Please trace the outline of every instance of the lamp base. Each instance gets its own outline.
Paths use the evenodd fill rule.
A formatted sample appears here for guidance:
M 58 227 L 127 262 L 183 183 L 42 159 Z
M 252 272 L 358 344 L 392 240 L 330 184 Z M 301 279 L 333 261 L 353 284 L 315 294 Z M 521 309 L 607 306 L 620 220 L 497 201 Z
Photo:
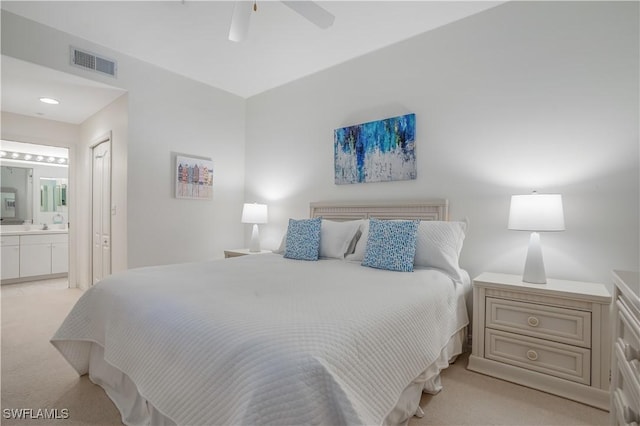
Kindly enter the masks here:
M 257 224 L 253 224 L 251 241 L 250 242 L 249 252 L 253 252 L 253 253 L 261 251 L 260 246 L 259 233 L 258 226 Z
M 543 259 L 539 233 L 532 231 L 529 244 L 523 276 L 523 281 L 528 283 L 541 284 L 546 284 L 546 274 Z

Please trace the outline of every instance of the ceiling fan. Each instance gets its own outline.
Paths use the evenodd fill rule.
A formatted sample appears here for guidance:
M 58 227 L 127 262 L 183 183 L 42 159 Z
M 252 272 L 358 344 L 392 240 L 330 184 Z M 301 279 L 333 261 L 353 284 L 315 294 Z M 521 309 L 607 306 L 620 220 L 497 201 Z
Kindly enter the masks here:
M 243 41 L 246 37 L 248 32 L 250 19 L 252 11 L 257 11 L 257 6 L 256 1 L 246 1 L 240 0 L 235 2 L 228 38 L 232 41 L 239 42 Z M 280 1 L 285 5 L 320 28 L 324 29 L 328 28 L 333 24 L 335 17 L 326 10 L 314 2 L 309 0 L 299 1 Z

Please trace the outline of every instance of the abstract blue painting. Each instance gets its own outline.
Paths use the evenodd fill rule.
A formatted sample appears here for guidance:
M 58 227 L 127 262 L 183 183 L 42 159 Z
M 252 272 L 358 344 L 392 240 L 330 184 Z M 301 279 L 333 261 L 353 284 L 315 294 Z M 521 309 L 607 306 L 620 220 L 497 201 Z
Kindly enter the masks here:
M 334 150 L 335 184 L 349 184 L 367 182 L 375 182 L 416 179 L 415 136 L 415 113 L 356 125 L 334 130 Z

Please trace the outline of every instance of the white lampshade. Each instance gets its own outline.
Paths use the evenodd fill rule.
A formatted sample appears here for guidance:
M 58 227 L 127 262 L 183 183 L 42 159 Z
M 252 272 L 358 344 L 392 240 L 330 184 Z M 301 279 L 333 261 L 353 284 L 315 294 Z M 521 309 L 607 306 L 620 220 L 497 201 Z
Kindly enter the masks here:
M 508 229 L 514 230 L 537 231 L 563 231 L 565 228 L 562 199 L 560 194 L 540 194 L 535 193 L 528 195 L 512 195 L 509 216 Z
M 262 224 L 267 223 L 268 214 L 267 209 L 267 205 L 263 204 L 251 203 L 245 203 L 243 207 L 241 223 Z
M 560 194 L 539 194 L 535 193 L 528 195 L 514 195 L 511 199 L 508 228 L 514 230 L 532 231 L 529 243 L 523 276 L 523 281 L 529 283 L 546 284 L 546 277 L 539 232 L 544 231 L 561 231 L 565 229 L 562 199 Z

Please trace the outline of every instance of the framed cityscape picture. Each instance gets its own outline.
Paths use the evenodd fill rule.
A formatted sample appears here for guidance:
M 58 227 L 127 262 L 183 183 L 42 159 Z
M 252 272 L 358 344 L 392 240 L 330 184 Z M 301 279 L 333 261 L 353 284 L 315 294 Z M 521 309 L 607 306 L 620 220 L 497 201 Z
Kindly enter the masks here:
M 175 194 L 176 198 L 187 199 L 196 199 L 211 200 L 213 197 L 213 163 L 210 159 L 195 158 L 177 155 L 176 158 L 175 169 L 176 173 L 175 178 Z

